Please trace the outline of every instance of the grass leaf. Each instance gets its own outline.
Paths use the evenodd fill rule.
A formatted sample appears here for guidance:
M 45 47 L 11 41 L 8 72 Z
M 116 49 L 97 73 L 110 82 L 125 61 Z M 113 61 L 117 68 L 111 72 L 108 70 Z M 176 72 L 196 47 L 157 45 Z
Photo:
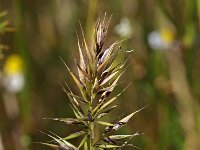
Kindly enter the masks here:
M 81 92 L 81 93 L 86 101 L 87 101 L 88 97 L 87 96 L 87 92 L 86 94 L 85 88 L 78 78 L 74 75 L 64 61 L 61 57 L 60 58 L 64 64 L 67 69 L 74 80 L 78 87 Z
M 57 142 L 59 145 L 60 146 L 65 149 L 68 150 L 66 149 L 72 148 L 74 150 L 78 150 L 78 148 L 72 144 L 65 140 L 55 134 L 51 132 L 50 133 L 54 135 L 52 135 L 39 131 L 42 133 L 48 136 Z M 57 137 L 54 137 L 55 136 Z
M 102 121 L 96 121 L 96 123 L 97 123 L 104 126 L 114 126 L 114 124 L 108 122 Z
M 85 131 L 78 131 L 80 132 L 76 132 L 71 134 L 66 137 L 62 138 L 65 140 L 76 138 L 86 133 Z
M 86 142 L 87 144 L 88 135 L 86 134 L 81 141 L 78 147 L 79 150 Z
M 96 146 L 99 148 L 108 149 L 119 148 L 122 146 L 114 145 L 104 144 L 100 144 Z

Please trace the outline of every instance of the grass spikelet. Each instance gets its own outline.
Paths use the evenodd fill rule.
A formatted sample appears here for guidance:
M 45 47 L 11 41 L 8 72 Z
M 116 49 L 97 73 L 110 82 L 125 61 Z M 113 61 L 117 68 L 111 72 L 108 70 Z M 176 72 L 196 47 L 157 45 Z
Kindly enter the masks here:
M 45 118 L 51 120 L 58 121 L 62 122 L 68 125 L 76 126 L 80 126 L 80 131 L 71 134 L 67 136 L 62 138 L 58 136 L 51 132 L 49 134 L 43 133 L 51 138 L 52 138 L 53 144 L 49 143 L 40 143 L 51 147 L 56 149 L 71 150 L 77 150 L 82 148 L 86 150 L 93 150 L 100 149 L 98 150 L 111 149 L 115 150 L 118 149 L 122 149 L 127 146 L 134 147 L 136 146 L 132 145 L 127 142 L 139 133 L 126 135 L 122 135 L 112 134 L 111 131 L 115 131 L 126 125 L 133 116 L 138 112 L 144 108 L 134 112 L 118 121 L 113 123 L 108 121 L 104 121 L 103 118 L 105 115 L 109 115 L 111 111 L 119 106 L 115 104 L 117 99 L 127 88 L 130 84 L 123 90 L 118 94 L 110 98 L 110 95 L 119 83 L 118 82 L 125 70 L 126 63 L 128 59 L 116 65 L 113 63 L 118 55 L 121 47 L 116 48 L 117 45 L 121 43 L 127 39 L 122 39 L 121 41 L 117 41 L 112 44 L 106 49 L 103 48 L 105 42 L 105 38 L 107 34 L 111 18 L 110 16 L 106 24 L 106 13 L 102 20 L 98 18 L 95 26 L 94 41 L 93 45 L 96 45 L 90 49 L 87 44 L 83 30 L 81 24 L 80 24 L 83 41 L 83 47 L 80 43 L 79 37 L 76 30 L 77 37 L 79 56 L 77 60 L 75 60 L 76 66 L 78 71 L 78 75 L 75 75 L 70 69 L 62 58 L 61 59 L 67 69 L 67 70 L 76 84 L 82 95 L 78 96 L 71 91 L 67 84 L 64 86 L 60 84 L 69 99 L 71 107 L 75 115 L 75 118 Z M 103 133 L 100 137 L 96 135 L 96 126 L 104 126 L 105 130 L 102 132 L 97 133 Z M 82 137 L 79 144 L 76 146 L 67 141 L 69 139 L 79 138 Z

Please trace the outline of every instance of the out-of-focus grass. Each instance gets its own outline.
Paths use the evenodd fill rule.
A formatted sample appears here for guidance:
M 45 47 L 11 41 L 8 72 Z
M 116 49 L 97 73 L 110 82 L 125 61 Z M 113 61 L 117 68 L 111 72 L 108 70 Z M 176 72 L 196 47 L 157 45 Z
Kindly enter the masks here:
M 80 34 L 79 19 L 87 33 L 87 38 L 90 38 L 90 28 L 97 16 L 106 12 L 113 15 L 110 27 L 111 39 L 108 44 L 123 36 L 114 29 L 124 17 L 129 21 L 133 36 L 134 37 L 122 44 L 122 48 L 136 49 L 130 61 L 130 65 L 126 73 L 123 77 L 124 82 L 133 81 L 133 85 L 127 90 L 126 95 L 122 95 L 121 99 L 127 99 L 125 104 L 122 100 L 120 104 L 127 113 L 145 105 L 149 105 L 148 109 L 144 110 L 135 117 L 129 125 L 128 130 L 139 130 L 145 133 L 139 139 L 133 140 L 134 144 L 145 149 L 173 149 L 175 150 L 188 149 L 187 144 L 191 143 L 195 148 L 198 144 L 199 132 L 199 116 L 199 102 L 200 94 L 199 90 L 200 76 L 199 66 L 200 48 L 199 40 L 200 30 L 199 22 L 200 16 L 200 6 L 199 1 L 173 0 L 166 1 L 162 0 L 157 0 L 144 1 L 138 0 L 134 1 L 130 0 L 124 1 L 120 0 L 100 1 L 70 1 L 58 0 L 50 2 L 46 0 L 25 1 L 23 0 L 0 0 L 0 10 L 8 10 L 8 19 L 16 29 L 15 33 L 5 35 L 2 40 L 11 47 L 7 54 L 18 53 L 24 61 L 25 85 L 24 89 L 20 93 L 15 94 L 20 112 L 18 116 L 13 119 L 6 114 L 4 101 L 5 87 L 1 84 L 0 101 L 0 131 L 2 138 L 4 149 L 17 149 L 15 141 L 15 135 L 19 139 L 22 149 L 43 149 L 43 147 L 33 144 L 29 141 L 42 141 L 40 135 L 38 135 L 37 130 L 51 130 L 63 136 L 75 129 L 70 127 L 70 130 L 60 130 L 60 125 L 50 123 L 42 118 L 49 117 L 69 116 L 73 113 L 67 103 L 67 99 L 57 83 L 66 80 L 75 92 L 77 90 L 59 59 L 59 56 L 63 57 L 73 69 L 73 59 L 70 57 L 77 52 L 77 42 L 75 32 L 76 28 Z M 156 49 L 151 47 L 148 41 L 149 34 L 154 30 L 161 39 L 161 45 Z M 166 43 L 165 39 L 160 34 L 163 28 L 170 29 L 175 36 L 171 41 Z M 196 149 L 189 146 L 189 149 Z

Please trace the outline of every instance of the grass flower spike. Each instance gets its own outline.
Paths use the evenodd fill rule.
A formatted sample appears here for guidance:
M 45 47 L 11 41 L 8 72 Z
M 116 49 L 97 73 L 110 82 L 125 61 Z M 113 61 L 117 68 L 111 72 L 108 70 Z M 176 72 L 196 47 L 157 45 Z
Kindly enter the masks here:
M 105 37 L 106 37 L 111 17 L 106 22 L 106 14 L 103 19 L 98 18 L 95 27 L 93 48 L 90 49 L 85 39 L 83 31 L 81 27 L 83 41 L 83 45 L 80 41 L 78 34 L 77 33 L 78 45 L 79 57 L 79 61 L 75 60 L 78 71 L 78 75 L 75 75 L 61 58 L 69 73 L 72 77 L 79 89 L 82 96 L 75 95 L 71 90 L 67 84 L 61 85 L 64 91 L 68 97 L 70 101 L 71 105 L 70 105 L 75 115 L 75 118 L 46 118 L 50 119 L 63 122 L 69 125 L 80 126 L 80 131 L 71 134 L 65 137 L 61 137 L 51 132 L 43 133 L 53 139 L 50 143 L 40 143 L 49 146 L 55 149 L 70 150 L 77 150 L 82 149 L 86 150 L 90 150 L 119 149 L 123 149 L 123 147 L 129 146 L 136 147 L 133 145 L 127 142 L 139 133 L 127 135 L 121 135 L 113 134 L 113 132 L 119 129 L 123 126 L 127 124 L 128 122 L 139 110 L 130 114 L 116 122 L 108 122 L 103 120 L 103 117 L 107 115 L 114 109 L 118 106 L 115 102 L 121 93 L 113 97 L 109 96 L 118 84 L 119 79 L 124 72 L 124 68 L 126 64 L 126 61 L 118 64 L 114 63 L 115 60 L 121 50 L 120 46 L 117 46 L 124 40 L 111 44 L 108 48 L 104 50 Z M 76 146 L 69 142 L 68 140 L 78 137 L 82 139 L 78 145 Z M 100 130 L 99 125 L 104 127 L 104 131 L 98 131 Z

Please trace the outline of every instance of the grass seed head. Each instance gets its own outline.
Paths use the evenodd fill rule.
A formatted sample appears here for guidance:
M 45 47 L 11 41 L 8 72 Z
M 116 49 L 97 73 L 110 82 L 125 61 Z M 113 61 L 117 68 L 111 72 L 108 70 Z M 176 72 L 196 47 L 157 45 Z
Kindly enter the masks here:
M 58 146 L 54 145 L 56 144 L 40 143 L 51 147 L 59 149 L 73 149 L 71 150 L 80 149 L 83 147 L 88 150 L 101 149 L 115 149 L 122 148 L 126 146 L 131 146 L 128 144 L 128 140 L 124 141 L 123 140 L 128 138 L 130 139 L 136 134 L 130 135 L 112 135 L 111 131 L 115 131 L 127 124 L 134 114 L 141 110 L 134 112 L 127 116 L 123 118 L 119 121 L 114 123 L 103 121 L 102 118 L 110 113 L 114 109 L 119 105 L 115 104 L 116 100 L 127 87 L 123 91 L 117 95 L 111 98 L 108 98 L 118 84 L 120 78 L 124 72 L 124 66 L 126 65 L 126 61 L 122 63 L 116 64 L 114 62 L 120 51 L 121 47 L 116 48 L 116 46 L 127 39 L 125 39 L 118 42 L 117 41 L 112 44 L 106 49 L 103 48 L 108 29 L 112 15 L 106 22 L 106 13 L 102 19 L 98 18 L 95 25 L 94 39 L 93 42 L 94 48 L 89 48 L 85 38 L 83 30 L 80 24 L 82 35 L 83 41 L 83 45 L 80 44 L 80 40 L 77 32 L 76 31 L 77 36 L 79 56 L 79 61 L 75 61 L 78 72 L 78 76 L 74 74 L 66 64 L 61 58 L 69 73 L 72 77 L 78 88 L 80 90 L 81 96 L 75 95 L 66 84 L 67 88 L 63 85 L 61 85 L 64 91 L 67 95 L 70 101 L 70 105 L 74 113 L 76 118 L 49 118 L 52 120 L 60 121 L 65 123 L 68 125 L 78 126 L 82 129 L 79 132 L 73 133 L 63 138 L 59 137 L 52 133 L 46 135 L 52 138 L 54 142 L 58 144 Z M 82 137 L 81 143 L 77 147 L 66 140 L 78 137 Z M 104 131 L 97 131 L 96 125 L 106 126 Z M 97 136 L 97 132 L 101 134 L 100 136 Z M 118 141 L 122 140 L 122 142 Z

